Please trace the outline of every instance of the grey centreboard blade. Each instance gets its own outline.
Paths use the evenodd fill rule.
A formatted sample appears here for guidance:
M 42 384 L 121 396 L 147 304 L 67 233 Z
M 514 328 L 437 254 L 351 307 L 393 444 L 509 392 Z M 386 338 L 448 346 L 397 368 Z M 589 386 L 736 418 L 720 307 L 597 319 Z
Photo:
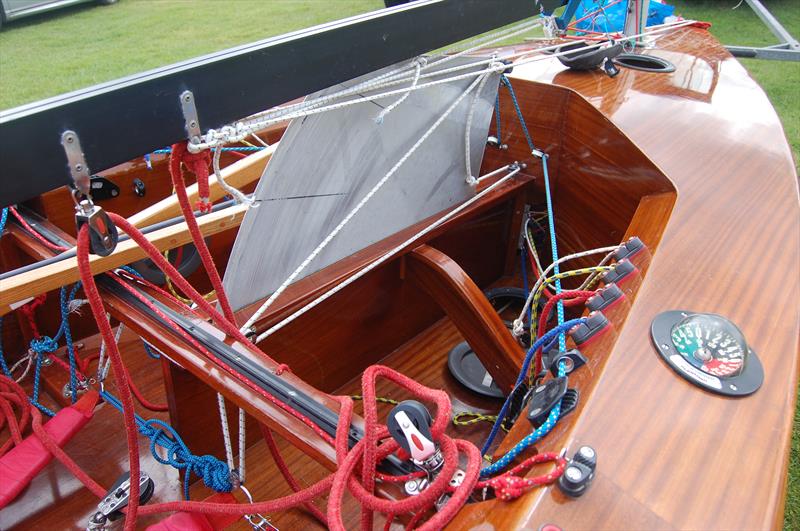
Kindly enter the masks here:
M 233 308 L 237 310 L 274 292 L 288 277 L 469 86 L 475 78 L 466 78 L 414 91 L 379 124 L 375 120 L 381 110 L 401 97 L 395 95 L 293 120 L 286 131 L 256 188 L 255 197 L 260 204 L 246 213 L 234 244 L 223 282 Z M 475 88 L 469 93 L 431 135 L 304 270 L 297 280 L 317 271 L 419 221 L 462 202 L 474 195 L 474 191 L 465 181 L 465 127 Z M 470 138 L 470 159 L 474 175 L 480 167 L 499 82 L 499 74 L 493 74 L 486 82 L 475 105 Z M 319 96 L 338 91 L 369 78 L 365 76 L 312 95 Z M 445 68 L 476 61 L 474 57 L 454 58 L 440 68 Z M 402 63 L 369 75 L 374 76 L 402 65 Z M 444 76 L 420 79 L 421 84 Z

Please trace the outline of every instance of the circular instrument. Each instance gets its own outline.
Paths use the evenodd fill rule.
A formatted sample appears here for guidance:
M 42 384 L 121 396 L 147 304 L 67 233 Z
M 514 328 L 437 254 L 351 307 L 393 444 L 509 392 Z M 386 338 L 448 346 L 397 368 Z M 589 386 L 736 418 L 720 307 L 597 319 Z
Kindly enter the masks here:
M 694 313 L 683 311 L 668 311 L 658 315 L 652 323 L 651 334 L 658 352 L 671 368 L 692 383 L 713 392 L 729 396 L 744 396 L 755 392 L 762 385 L 764 376 L 763 368 L 755 352 L 748 346 L 743 334 L 733 322 L 719 315 L 706 313 Z

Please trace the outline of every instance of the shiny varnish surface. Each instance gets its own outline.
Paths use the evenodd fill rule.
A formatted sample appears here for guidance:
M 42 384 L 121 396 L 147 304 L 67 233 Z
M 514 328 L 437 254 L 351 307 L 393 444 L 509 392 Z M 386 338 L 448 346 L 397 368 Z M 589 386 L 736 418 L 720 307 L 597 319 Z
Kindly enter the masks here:
M 667 218 L 667 224 L 624 327 L 620 329 L 591 394 L 582 396 L 583 410 L 561 440 L 572 454 L 579 444 L 590 444 L 598 451 L 598 474 L 589 492 L 577 500 L 568 499 L 555 488 L 540 489 L 512 503 L 494 502 L 467 505 L 452 524 L 453 528 L 535 529 L 547 521 L 568 529 L 760 529 L 781 528 L 798 365 L 800 274 L 800 213 L 796 170 L 780 122 L 763 91 L 739 64 L 704 30 L 687 27 L 659 37 L 649 54 L 663 57 L 677 64 L 673 75 L 624 70 L 613 80 L 601 72 L 568 72 L 555 58 L 515 69 L 511 77 L 563 86 L 586 99 L 628 136 L 668 177 L 678 194 L 673 209 L 648 214 Z M 729 399 L 704 392 L 673 373 L 656 354 L 650 340 L 649 325 L 657 313 L 672 309 L 720 313 L 736 322 L 763 363 L 766 375 L 763 387 L 749 398 Z M 570 206 L 558 201 L 562 182 L 555 175 L 556 215 Z M 543 440 L 539 450 L 560 449 L 550 439 Z M 590 190 L 599 204 L 604 200 L 603 189 Z

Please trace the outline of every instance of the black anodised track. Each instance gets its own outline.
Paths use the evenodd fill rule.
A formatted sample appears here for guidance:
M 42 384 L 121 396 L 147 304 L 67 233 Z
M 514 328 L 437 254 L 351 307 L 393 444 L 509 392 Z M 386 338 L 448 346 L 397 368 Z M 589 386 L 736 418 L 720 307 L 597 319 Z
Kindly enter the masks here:
M 338 414 L 279 377 L 247 356 L 243 356 L 223 341 L 201 328 L 196 327 L 191 321 L 178 312 L 142 291 L 138 290 L 141 296 L 145 298 L 178 326 L 191 335 L 201 344 L 227 365 L 245 376 L 261 388 L 290 406 L 308 418 L 329 435 L 335 438 L 339 418 Z M 143 302 L 104 274 L 96 277 L 97 284 L 166 327 L 170 326 L 157 315 Z M 380 463 L 380 468 L 387 473 L 394 475 L 404 475 L 418 470 L 408 462 L 402 461 L 393 455 L 389 455 Z M 360 427 L 351 425 L 349 432 L 349 447 L 353 447 L 365 434 Z
M 420 0 L 401 6 L 373 12 L 253 43 L 5 111 L 0 113 L 0 207 L 23 201 L 72 182 L 60 140 L 65 129 L 77 132 L 90 171 L 98 172 L 188 137 L 178 97 L 185 90 L 193 91 L 202 131 L 222 126 L 263 110 L 412 57 L 538 14 L 540 0 Z

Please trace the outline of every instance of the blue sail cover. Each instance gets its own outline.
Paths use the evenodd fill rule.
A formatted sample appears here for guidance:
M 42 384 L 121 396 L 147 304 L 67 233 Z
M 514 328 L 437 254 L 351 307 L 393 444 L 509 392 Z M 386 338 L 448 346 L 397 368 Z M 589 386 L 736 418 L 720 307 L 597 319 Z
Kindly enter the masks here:
M 577 9 L 574 20 L 579 20 L 588 14 L 593 13 L 590 17 L 574 25 L 580 30 L 591 31 L 605 33 L 621 32 L 623 31 L 628 2 L 624 1 L 611 5 L 614 0 L 582 0 Z M 646 26 L 651 26 L 664 23 L 664 19 L 674 14 L 674 7 L 654 0 L 650 0 Z

